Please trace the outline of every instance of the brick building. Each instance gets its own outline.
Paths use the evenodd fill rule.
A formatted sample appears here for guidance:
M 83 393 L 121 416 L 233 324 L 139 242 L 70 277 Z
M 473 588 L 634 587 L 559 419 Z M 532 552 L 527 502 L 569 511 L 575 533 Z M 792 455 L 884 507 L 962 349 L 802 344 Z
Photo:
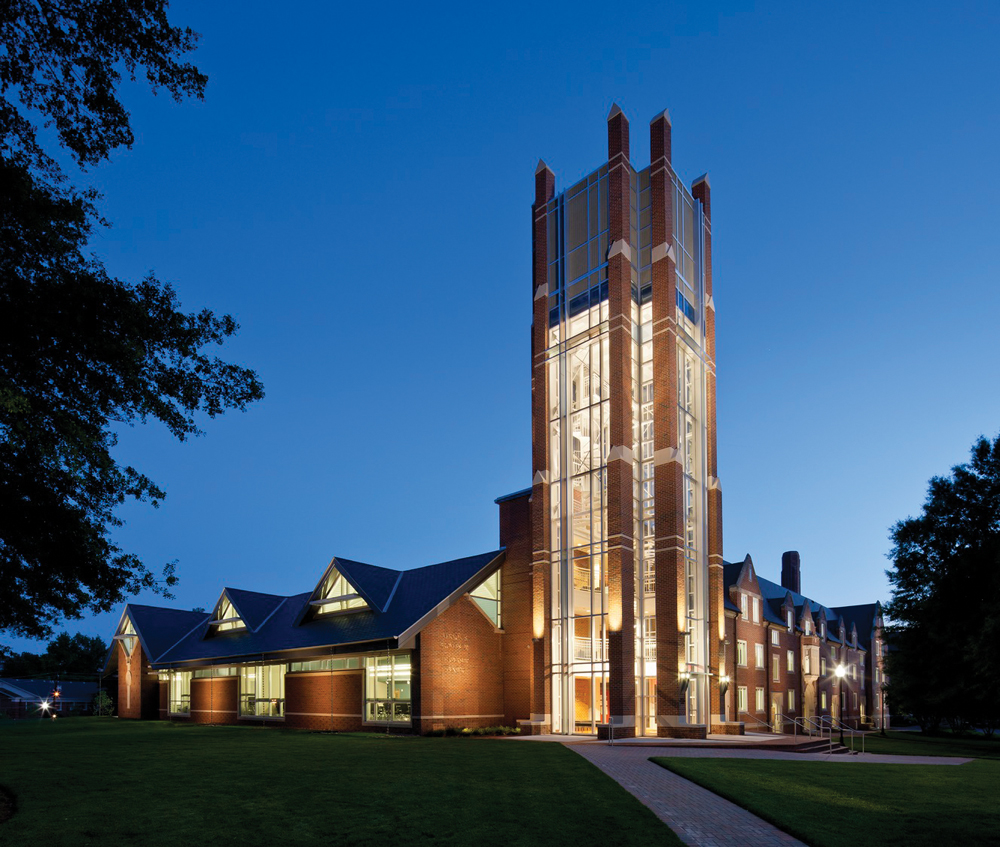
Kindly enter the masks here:
M 539 162 L 532 208 L 531 488 L 499 499 L 500 550 L 476 557 L 400 572 L 336 558 L 312 592 L 285 598 L 226 588 L 210 615 L 127 606 L 116 635 L 121 715 L 210 721 L 281 720 L 287 725 L 344 729 L 379 725 L 423 731 L 444 725 L 520 724 L 527 732 L 703 737 L 709 732 L 739 732 L 757 720 L 756 710 L 738 709 L 738 691 L 759 689 L 735 654 L 747 622 L 738 613 L 740 596 L 764 598 L 765 581 L 723 562 L 721 493 L 716 458 L 715 311 L 712 274 L 711 192 L 707 175 L 686 186 L 671 167 L 671 121 L 665 111 L 649 124 L 650 164 L 639 170 L 632 164 L 629 121 L 616 105 L 607 118 L 608 160 L 560 193 L 551 169 Z M 788 662 L 776 683 L 764 682 L 765 698 L 785 693 L 772 724 L 833 694 L 814 675 L 794 682 L 801 661 Z M 814 634 L 779 632 L 783 609 L 767 594 L 768 619 L 753 625 L 770 629 L 782 651 L 812 656 Z M 796 592 L 788 602 L 805 623 L 818 610 L 830 625 L 863 621 L 864 613 L 822 609 Z M 863 669 L 866 632 L 848 646 L 837 632 L 844 660 Z

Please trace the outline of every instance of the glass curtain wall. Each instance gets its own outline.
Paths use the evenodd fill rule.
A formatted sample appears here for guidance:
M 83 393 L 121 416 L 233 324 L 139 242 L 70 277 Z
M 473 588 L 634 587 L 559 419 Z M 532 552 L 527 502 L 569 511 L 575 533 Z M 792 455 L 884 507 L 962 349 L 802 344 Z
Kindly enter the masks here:
M 409 652 L 365 657 L 365 722 L 409 726 L 411 722 L 411 656 Z
M 192 675 L 192 671 L 170 671 L 169 676 L 169 713 L 174 714 L 190 714 L 190 692 Z
M 548 369 L 552 543 L 552 715 L 554 732 L 596 734 L 598 723 L 607 722 L 607 622 L 608 588 L 606 580 L 606 468 L 610 437 L 608 311 L 608 170 L 603 167 L 548 204 L 549 303 L 550 307 Z
M 244 717 L 284 718 L 284 679 L 287 665 L 283 664 L 263 664 L 254 666 L 245 666 L 240 669 L 240 715 Z
M 547 356 L 552 555 L 552 728 L 557 733 L 593 733 L 607 718 L 606 464 L 610 445 L 607 251 L 609 201 L 605 166 L 551 201 L 547 207 L 549 323 Z M 684 612 L 687 628 L 682 660 L 692 680 L 687 689 L 687 721 L 702 724 L 708 716 L 707 587 L 705 448 L 703 225 L 701 206 L 672 173 L 674 251 L 677 265 L 678 345 L 678 441 L 684 472 L 681 508 L 684 516 L 685 581 Z M 656 734 L 655 501 L 654 437 L 655 433 L 651 261 L 651 193 L 648 169 L 631 173 L 630 220 L 632 251 L 632 375 L 635 392 L 633 415 L 633 536 L 635 543 L 636 726 L 641 734 Z

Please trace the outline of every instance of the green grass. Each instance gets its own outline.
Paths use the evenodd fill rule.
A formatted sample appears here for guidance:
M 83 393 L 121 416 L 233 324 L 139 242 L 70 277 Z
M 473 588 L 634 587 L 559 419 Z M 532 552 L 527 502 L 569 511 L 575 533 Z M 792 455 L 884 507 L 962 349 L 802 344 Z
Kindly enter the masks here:
M 717 793 L 814 847 L 883 847 L 897 845 L 937 847 L 954 844 L 1000 845 L 1000 762 L 980 760 L 959 766 L 733 759 L 656 758 L 652 761 Z
M 972 758 L 1000 759 L 1000 739 L 946 734 L 938 736 L 928 736 L 918 732 L 896 732 L 889 730 L 884 737 L 874 733 L 867 735 L 865 739 L 865 752 L 884 754 L 932 756 L 952 756 Z
M 241 845 L 448 845 L 583 845 L 680 844 L 671 831 L 644 806 L 594 766 L 561 744 L 462 738 L 343 737 L 270 728 L 188 726 L 85 717 L 72 721 L 0 721 L 0 783 L 17 797 L 14 817 L 0 825 L 0 845 L 102 845 Z

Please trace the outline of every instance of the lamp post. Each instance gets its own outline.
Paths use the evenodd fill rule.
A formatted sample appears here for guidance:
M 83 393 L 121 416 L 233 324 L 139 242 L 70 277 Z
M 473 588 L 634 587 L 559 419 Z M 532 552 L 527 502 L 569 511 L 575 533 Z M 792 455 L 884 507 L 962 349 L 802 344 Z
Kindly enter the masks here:
M 835 674 L 839 681 L 839 710 L 840 714 L 839 718 L 840 728 L 840 743 L 842 746 L 844 742 L 843 733 L 844 702 L 843 693 L 843 680 L 846 674 L 846 667 L 841 663 L 836 667 Z

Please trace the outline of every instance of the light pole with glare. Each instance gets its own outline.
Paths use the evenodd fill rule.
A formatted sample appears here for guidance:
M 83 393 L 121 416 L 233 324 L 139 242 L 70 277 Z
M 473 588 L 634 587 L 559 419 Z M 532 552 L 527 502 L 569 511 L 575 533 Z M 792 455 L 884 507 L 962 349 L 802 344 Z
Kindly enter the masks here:
M 841 663 L 836 668 L 835 673 L 839 681 L 839 696 L 840 706 L 839 710 L 840 714 L 839 718 L 840 728 L 840 743 L 842 746 L 844 742 L 843 733 L 844 704 L 843 689 L 843 681 L 846 674 L 846 667 Z

